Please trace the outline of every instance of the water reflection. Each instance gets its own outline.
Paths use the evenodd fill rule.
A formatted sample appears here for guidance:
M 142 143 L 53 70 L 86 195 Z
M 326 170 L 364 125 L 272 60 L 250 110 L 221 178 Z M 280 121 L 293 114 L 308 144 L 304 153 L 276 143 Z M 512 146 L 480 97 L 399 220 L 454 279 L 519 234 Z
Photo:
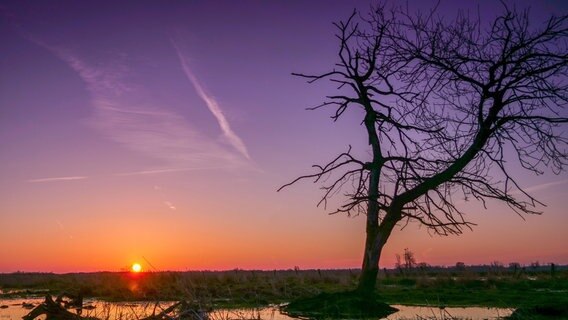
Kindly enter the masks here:
M 421 306 L 412 306 L 392 305 L 396 308 L 401 310 L 384 319 L 392 320 L 415 319 L 434 319 L 438 320 L 457 319 L 470 319 L 474 320 L 491 319 L 500 319 L 510 315 L 515 309 L 499 308 L 475 307 L 467 307 L 463 308 L 457 307 L 448 307 L 444 308 Z
M 499 319 L 512 313 L 513 309 L 473 307 L 461 308 L 449 307 L 442 309 L 434 307 L 394 305 L 399 311 L 384 319 L 390 320 L 417 319 L 469 319 L 473 320 L 490 319 Z M 97 300 L 87 299 L 84 304 L 91 307 L 84 308 L 82 315 L 112 320 L 135 320 L 159 312 L 168 307 L 172 303 L 136 302 L 110 303 Z M 270 307 L 259 309 L 221 309 L 212 311 L 209 316 L 211 320 L 247 320 L 251 319 L 274 320 L 290 320 L 294 319 L 280 313 L 276 307 Z M 43 302 L 44 298 L 34 298 L 32 299 L 0 299 L 0 320 L 19 320 L 30 311 L 30 304 L 36 306 Z M 45 316 L 37 318 L 44 320 Z

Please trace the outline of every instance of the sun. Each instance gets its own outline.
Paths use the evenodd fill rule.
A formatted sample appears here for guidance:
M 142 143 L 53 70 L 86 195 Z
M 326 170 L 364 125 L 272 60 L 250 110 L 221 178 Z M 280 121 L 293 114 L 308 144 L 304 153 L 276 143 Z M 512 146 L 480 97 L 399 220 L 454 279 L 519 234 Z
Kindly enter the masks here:
M 131 266 L 131 270 L 136 273 L 141 272 L 142 270 L 142 268 L 140 264 L 139 263 L 135 263 Z

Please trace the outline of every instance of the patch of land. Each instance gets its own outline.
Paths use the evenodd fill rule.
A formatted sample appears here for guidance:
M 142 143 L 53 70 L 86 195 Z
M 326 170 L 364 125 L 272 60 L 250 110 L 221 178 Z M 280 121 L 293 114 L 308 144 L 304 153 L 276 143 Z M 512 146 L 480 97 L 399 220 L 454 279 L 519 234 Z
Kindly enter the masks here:
M 20 273 L 0 274 L 0 298 L 18 297 L 50 294 L 55 295 L 66 292 L 109 301 L 132 301 L 136 300 L 161 301 L 195 300 L 217 307 L 229 307 L 260 306 L 283 303 L 324 293 L 346 292 L 355 288 L 359 274 L 359 270 L 295 270 L 264 271 L 242 270 L 220 271 L 157 272 L 135 274 L 128 272 L 73 273 L 69 274 L 35 273 Z M 418 268 L 411 270 L 381 270 L 377 288 L 379 300 L 391 304 L 441 306 L 477 306 L 519 308 L 523 310 L 535 310 L 542 306 L 568 306 L 568 267 L 556 267 L 552 269 L 545 267 L 524 269 L 486 266 L 471 268 Z

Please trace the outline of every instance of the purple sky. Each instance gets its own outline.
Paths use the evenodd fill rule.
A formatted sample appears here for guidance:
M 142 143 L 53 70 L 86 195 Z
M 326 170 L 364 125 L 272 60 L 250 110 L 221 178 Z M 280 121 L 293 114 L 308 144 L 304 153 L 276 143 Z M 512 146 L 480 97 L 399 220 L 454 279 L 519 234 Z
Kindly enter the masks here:
M 355 6 L 365 13 L 370 5 L 367 1 L 141 1 L 130 2 L 92 1 L 4 1 L 0 3 L 0 225 L 0 273 L 19 270 L 56 271 L 118 270 L 145 257 L 160 269 L 196 269 L 320 267 L 359 267 L 363 243 L 363 218 L 328 217 L 325 210 L 314 207 L 320 194 L 317 184 L 304 183 L 279 193 L 275 190 L 298 175 L 308 173 L 311 165 L 328 160 L 351 144 L 363 155 L 366 151 L 361 115 L 354 111 L 335 124 L 329 118 L 330 110 L 308 111 L 304 109 L 319 103 L 336 88 L 326 83 L 309 85 L 289 73 L 328 71 L 335 62 L 338 49 L 331 22 L 347 18 Z M 416 252 L 418 260 L 434 264 L 530 261 L 568 263 L 567 234 L 567 174 L 523 177 L 519 180 L 547 205 L 542 216 L 529 217 L 524 221 L 501 205 L 490 203 L 488 211 L 475 204 L 468 204 L 471 220 L 480 226 L 461 237 L 436 238 L 414 225 L 394 234 L 382 261 L 392 267 L 394 254 L 408 248 Z M 564 1 L 541 1 L 531 5 L 535 21 L 553 13 L 568 12 Z M 500 9 L 500 3 L 473 1 L 464 9 L 487 18 Z M 442 1 L 439 14 L 452 16 L 459 7 L 451 1 Z M 409 8 L 427 8 L 436 2 L 408 1 Z M 510 2 L 520 8 L 529 5 L 531 1 Z

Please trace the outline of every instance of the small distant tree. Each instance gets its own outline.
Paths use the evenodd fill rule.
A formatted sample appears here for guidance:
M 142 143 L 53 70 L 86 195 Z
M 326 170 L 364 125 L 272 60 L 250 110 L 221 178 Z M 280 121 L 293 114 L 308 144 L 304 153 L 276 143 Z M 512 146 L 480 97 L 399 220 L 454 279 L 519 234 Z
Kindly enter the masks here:
M 513 270 L 514 274 L 515 273 L 519 270 L 521 269 L 521 267 L 520 263 L 516 262 L 512 262 L 510 263 L 509 264 L 509 269 Z
M 403 271 L 403 265 L 401 261 L 401 256 L 398 254 L 395 255 L 396 260 L 395 267 L 398 271 L 400 273 L 404 272 Z
M 425 262 L 421 262 L 417 264 L 417 266 L 420 270 L 421 271 L 423 272 L 429 269 L 430 267 L 431 266 L 427 263 Z
M 529 24 L 528 11 L 520 12 L 507 8 L 487 25 L 461 14 L 450 22 L 432 12 L 422 15 L 395 8 L 389 11 L 381 5 L 364 18 L 354 13 L 345 21 L 337 23 L 338 60 L 335 66 L 319 74 L 295 74 L 311 83 L 326 79 L 338 85 L 337 93 L 328 96 L 324 103 L 309 109 L 332 108 L 332 120 L 337 121 L 347 112 L 359 113 L 370 151 L 367 158 L 358 158 L 350 147 L 323 165 L 315 165 L 315 172 L 299 177 L 281 188 L 307 178 L 323 184 L 323 194 L 319 204 L 327 205 L 329 198 L 339 193 L 346 196 L 345 202 L 331 213 L 362 214 L 366 215 L 366 236 L 361 275 L 357 292 L 365 296 L 374 292 L 381 253 L 395 226 L 416 222 L 438 235 L 459 234 L 474 224 L 465 219 L 459 200 L 475 199 L 486 205 L 487 198 L 503 202 L 520 215 L 540 213 L 534 208 L 539 202 L 518 184 L 507 163 L 512 154 L 528 172 L 540 173 L 547 167 L 558 173 L 565 168 L 567 139 L 560 126 L 566 123 L 568 56 L 568 16 L 552 17 L 539 27 Z
M 404 264 L 406 269 L 409 270 L 413 269 L 416 264 L 417 264 L 415 260 L 414 253 L 407 248 L 405 248 L 404 251 Z
M 463 262 L 457 262 L 455 266 L 456 270 L 460 271 L 464 271 L 466 267 L 465 263 Z

